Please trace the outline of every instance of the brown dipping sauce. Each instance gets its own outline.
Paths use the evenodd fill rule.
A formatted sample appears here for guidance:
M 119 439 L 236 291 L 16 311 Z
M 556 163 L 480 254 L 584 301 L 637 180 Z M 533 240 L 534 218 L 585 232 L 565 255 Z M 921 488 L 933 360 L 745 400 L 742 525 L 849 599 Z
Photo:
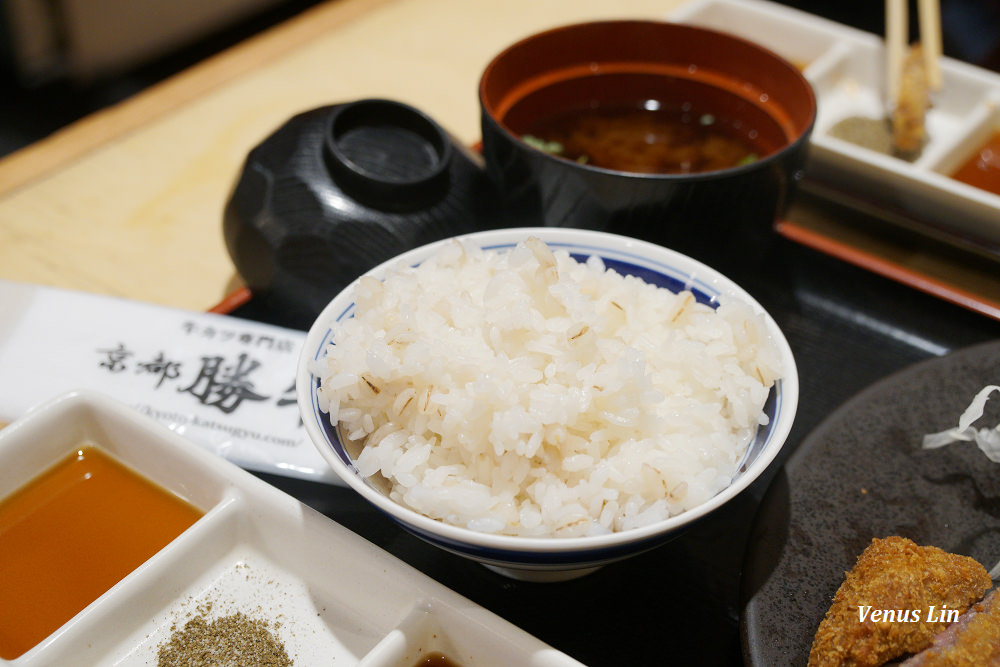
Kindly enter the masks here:
M 451 660 L 443 654 L 436 652 L 432 652 L 425 657 L 419 660 L 413 667 L 459 667 L 459 665 Z
M 170 542 L 203 515 L 201 511 L 180 498 L 143 477 L 95 447 L 84 446 L 0 502 L 0 572 L 4 581 L 0 588 L 0 658 L 11 660 L 28 651 Z
M 589 165 L 619 171 L 656 174 L 689 174 L 726 169 L 756 161 L 765 149 L 757 145 L 758 131 L 734 120 L 698 110 L 687 104 L 669 107 L 651 100 L 643 104 L 603 106 L 576 108 L 540 118 L 529 126 L 525 135 L 541 139 L 555 155 Z
M 955 171 L 951 177 L 956 180 L 995 194 L 1000 194 L 1000 131 L 996 131 L 989 140 L 974 153 L 972 157 Z

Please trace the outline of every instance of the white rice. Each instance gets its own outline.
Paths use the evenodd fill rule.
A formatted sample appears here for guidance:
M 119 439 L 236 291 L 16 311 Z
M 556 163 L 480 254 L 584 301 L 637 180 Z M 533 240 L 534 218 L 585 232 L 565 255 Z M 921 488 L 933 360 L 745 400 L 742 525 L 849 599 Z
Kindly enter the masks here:
M 415 268 L 401 267 L 382 281 L 365 276 L 357 288 L 355 316 L 333 325 L 333 343 L 313 370 L 321 380 L 319 403 L 348 438 L 365 442 L 356 464 L 364 476 L 381 475 L 391 483 L 391 498 L 429 517 L 482 532 L 530 536 L 581 536 L 626 530 L 662 520 L 703 503 L 728 485 L 758 426 L 768 421 L 762 409 L 774 380 L 780 376 L 779 357 L 760 316 L 744 303 L 726 299 L 717 309 L 697 303 L 690 291 L 676 293 L 606 269 L 598 257 L 580 264 L 564 251 L 553 252 L 538 239 L 530 239 L 508 252 L 486 251 L 454 242 Z

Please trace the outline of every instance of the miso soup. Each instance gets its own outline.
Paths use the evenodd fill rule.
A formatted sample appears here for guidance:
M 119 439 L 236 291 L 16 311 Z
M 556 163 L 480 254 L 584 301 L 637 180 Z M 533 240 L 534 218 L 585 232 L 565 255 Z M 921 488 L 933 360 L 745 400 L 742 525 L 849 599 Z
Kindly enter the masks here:
M 501 110 L 503 125 L 526 142 L 560 157 L 603 169 L 648 174 L 695 174 L 734 168 L 763 158 L 787 146 L 797 131 L 789 114 L 766 93 L 738 80 L 715 77 L 712 82 L 658 72 L 613 72 L 573 77 L 539 86 Z
M 640 104 L 578 107 L 538 119 L 525 132 L 525 140 L 538 139 L 540 147 L 564 158 L 597 167 L 620 171 L 657 174 L 689 174 L 726 169 L 756 161 L 764 149 L 757 145 L 758 130 L 745 126 L 741 120 L 718 116 L 690 105 L 664 106 L 653 99 Z

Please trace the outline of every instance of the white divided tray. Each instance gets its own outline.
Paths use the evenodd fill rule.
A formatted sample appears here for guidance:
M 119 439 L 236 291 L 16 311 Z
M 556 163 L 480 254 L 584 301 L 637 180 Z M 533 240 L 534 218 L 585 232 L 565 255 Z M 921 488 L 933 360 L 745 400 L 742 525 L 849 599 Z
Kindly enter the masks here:
M 955 245 L 993 256 L 1000 256 L 1000 196 L 960 182 L 948 177 L 1000 128 L 1000 75 L 946 57 L 941 60 L 943 87 L 932 94 L 932 107 L 925 118 L 929 141 L 918 158 L 912 163 L 830 136 L 830 128 L 849 116 L 884 117 L 887 111 L 884 44 L 882 37 L 765 0 L 693 0 L 672 13 L 669 19 L 731 33 L 760 44 L 799 66 L 816 91 L 818 111 L 803 188 Z
M 29 667 L 41 665 L 156 665 L 159 648 L 197 612 L 208 619 L 239 612 L 267 623 L 295 665 L 363 665 L 367 667 L 412 667 L 432 653 L 440 653 L 460 667 L 523 665 L 537 667 L 557 667 L 581 664 L 440 584 L 276 488 L 178 436 L 165 427 L 104 396 L 86 392 L 72 392 L 56 399 L 0 431 L 0 501 L 84 444 L 94 445 L 151 481 L 181 496 L 206 513 L 194 525 L 35 647 L 5 664 Z

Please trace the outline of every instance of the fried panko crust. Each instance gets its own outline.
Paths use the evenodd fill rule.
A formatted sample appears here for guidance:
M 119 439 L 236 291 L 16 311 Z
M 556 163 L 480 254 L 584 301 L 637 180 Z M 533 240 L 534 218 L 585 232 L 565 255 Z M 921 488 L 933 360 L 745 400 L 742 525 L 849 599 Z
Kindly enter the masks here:
M 847 573 L 815 635 L 808 663 L 809 667 L 874 667 L 894 658 L 920 651 L 930 645 L 935 635 L 948 625 L 943 622 L 926 622 L 928 607 L 965 610 L 989 589 L 992 583 L 984 567 L 972 558 L 948 553 L 934 546 L 921 547 L 908 539 L 894 536 L 874 540 L 859 557 L 853 569 Z M 869 606 L 873 609 L 921 610 L 920 622 L 873 622 L 868 615 L 862 623 L 859 618 L 859 606 Z
M 925 117 L 930 104 L 929 84 L 921 46 L 917 44 L 912 46 L 903 64 L 901 75 L 899 92 L 892 118 L 893 139 L 896 151 L 904 155 L 917 153 L 922 149 L 926 141 Z
M 902 667 L 991 667 L 1000 664 L 1000 597 L 995 590 L 984 600 L 975 604 L 967 613 L 967 617 L 954 624 L 936 637 L 932 646 L 904 663 Z

